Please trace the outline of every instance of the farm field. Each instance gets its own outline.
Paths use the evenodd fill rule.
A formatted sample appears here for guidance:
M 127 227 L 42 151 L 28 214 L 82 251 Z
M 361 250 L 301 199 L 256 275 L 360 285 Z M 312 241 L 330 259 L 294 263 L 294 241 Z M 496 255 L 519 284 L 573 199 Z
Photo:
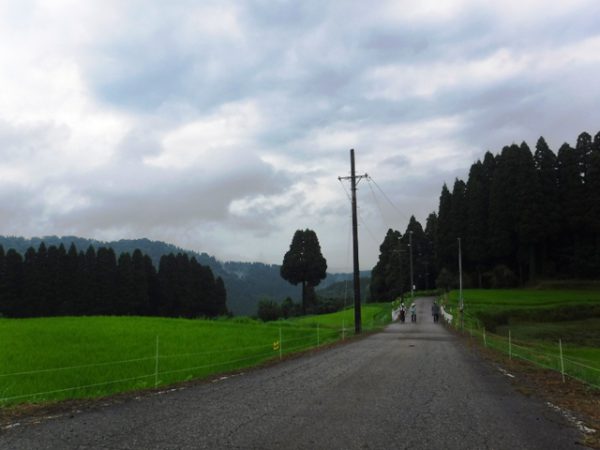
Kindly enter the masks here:
M 243 318 L 212 320 L 198 320 L 145 317 L 70 317 L 31 319 L 0 319 L 0 338 L 4 344 L 0 349 L 0 404 L 36 403 L 67 399 L 100 397 L 126 391 L 164 386 L 177 382 L 203 378 L 246 368 L 296 352 L 301 351 L 341 339 L 354 333 L 354 310 L 350 309 L 338 313 L 265 323 Z M 362 307 L 363 329 L 384 324 L 390 314 L 385 314 L 386 305 Z
M 349 308 L 335 313 L 304 317 L 295 319 L 294 322 L 305 325 L 314 325 L 318 324 L 322 326 L 341 329 L 342 327 L 354 330 L 354 308 Z M 391 313 L 391 303 L 375 303 L 377 304 L 361 305 L 362 319 L 362 327 L 367 330 L 380 325 L 388 321 Z
M 600 389 L 600 291 L 564 290 L 521 290 L 463 290 L 465 309 L 464 330 L 483 339 L 485 334 L 485 345 L 549 368 L 562 371 L 564 366 L 565 374 L 581 379 Z M 457 320 L 459 291 L 451 291 L 446 299 L 449 312 L 455 316 L 455 326 L 460 326 Z

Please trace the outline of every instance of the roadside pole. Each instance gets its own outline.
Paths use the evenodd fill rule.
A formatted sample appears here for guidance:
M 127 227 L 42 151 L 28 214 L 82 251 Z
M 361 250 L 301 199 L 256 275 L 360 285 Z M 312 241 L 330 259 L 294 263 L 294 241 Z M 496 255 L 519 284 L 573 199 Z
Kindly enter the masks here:
M 282 330 L 280 326 L 279 329 L 279 358 L 281 361 L 282 357 L 282 348 L 283 344 L 282 339 Z
M 155 389 L 158 385 L 158 379 L 159 359 L 159 337 L 157 334 L 156 338 L 155 355 Z
M 561 339 L 559 339 L 559 348 L 560 356 L 561 368 L 562 382 L 565 383 L 565 379 L 564 362 L 563 356 L 562 343 Z

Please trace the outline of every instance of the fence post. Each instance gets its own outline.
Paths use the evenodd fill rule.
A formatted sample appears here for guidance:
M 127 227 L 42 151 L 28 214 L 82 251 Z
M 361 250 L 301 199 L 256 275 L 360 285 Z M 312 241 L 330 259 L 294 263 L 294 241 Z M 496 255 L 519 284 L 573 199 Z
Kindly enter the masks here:
M 345 319 L 343 319 L 342 330 L 342 340 L 345 340 Z
M 509 335 L 508 339 L 509 347 L 509 359 L 512 360 L 512 353 L 511 336 L 511 331 L 509 328 Z
M 562 347 L 562 342 L 560 338 L 559 341 L 559 347 L 560 355 L 561 369 L 562 381 L 564 384 L 565 380 L 564 363 Z
M 485 327 L 483 327 L 483 335 L 484 347 L 487 348 L 487 343 L 486 336 Z
M 321 346 L 320 345 L 320 338 L 319 329 L 319 325 L 317 322 L 317 347 Z
M 156 338 L 155 357 L 155 389 L 158 385 L 158 379 L 159 359 L 159 337 L 157 334 Z
M 282 330 L 280 326 L 279 329 L 279 358 L 281 361 L 282 357 L 282 349 L 283 345 L 282 338 Z

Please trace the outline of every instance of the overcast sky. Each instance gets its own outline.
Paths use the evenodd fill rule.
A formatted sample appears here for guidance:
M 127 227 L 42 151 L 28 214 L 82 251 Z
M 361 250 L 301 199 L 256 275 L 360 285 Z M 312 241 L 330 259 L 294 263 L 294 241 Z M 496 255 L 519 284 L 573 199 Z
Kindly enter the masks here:
M 579 133 L 600 131 L 600 2 L 596 0 L 503 0 L 291 1 L 0 0 L 0 234 L 25 236 L 70 235 L 106 240 L 148 237 L 213 255 L 222 260 L 257 261 L 280 264 L 297 228 L 314 228 L 331 271 L 351 271 L 349 185 L 337 179 L 349 174 L 349 148 L 356 149 L 357 173 L 368 173 L 378 185 L 361 181 L 359 188 L 361 270 L 374 267 L 385 231 L 390 227 L 404 231 L 411 213 L 424 225 L 427 214 L 437 209 L 442 184 L 466 177 L 471 164 L 489 150 L 496 153 L 505 145 L 525 140 L 532 147 L 542 134 L 555 152 L 564 141 L 574 144 Z

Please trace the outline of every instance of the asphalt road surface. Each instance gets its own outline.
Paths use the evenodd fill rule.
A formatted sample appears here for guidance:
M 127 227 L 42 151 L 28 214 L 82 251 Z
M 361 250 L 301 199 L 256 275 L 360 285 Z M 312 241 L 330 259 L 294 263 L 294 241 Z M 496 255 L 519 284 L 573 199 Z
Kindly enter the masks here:
M 420 299 L 418 303 L 418 323 L 392 324 L 385 331 L 351 343 L 283 362 L 274 366 L 160 395 L 149 395 L 105 406 L 99 405 L 75 414 L 46 419 L 39 423 L 18 426 L 0 431 L 0 449 L 7 449 L 301 449 L 581 449 L 579 432 L 542 402 L 516 393 L 506 376 L 490 363 L 480 360 L 440 324 L 433 324 L 430 312 L 431 299 Z

